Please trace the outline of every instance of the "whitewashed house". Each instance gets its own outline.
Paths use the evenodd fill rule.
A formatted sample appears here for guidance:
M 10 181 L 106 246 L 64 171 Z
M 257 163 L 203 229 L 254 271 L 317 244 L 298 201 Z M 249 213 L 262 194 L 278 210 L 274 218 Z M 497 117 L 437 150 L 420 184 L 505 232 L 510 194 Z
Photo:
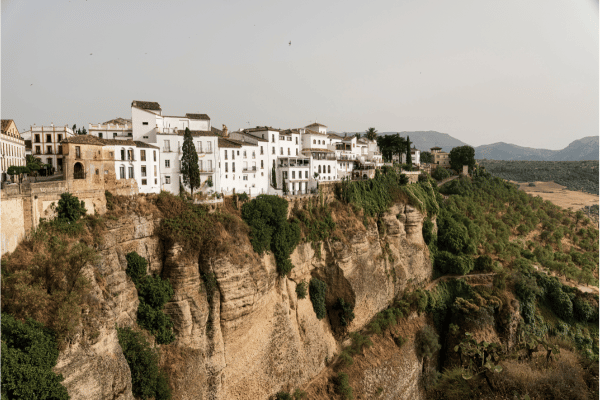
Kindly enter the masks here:
M 133 140 L 133 135 L 132 122 L 130 119 L 118 118 L 102 123 L 96 124 L 88 124 L 88 134 L 100 138 L 105 139 L 128 140 Z
M 420 165 L 420 151 L 413 147 L 411 150 L 411 156 L 412 164 L 416 166 Z M 401 163 L 406 165 L 407 161 L 406 153 L 401 154 Z
M 116 179 L 135 179 L 138 186 L 139 193 L 160 193 L 161 188 L 160 179 L 160 152 L 158 147 L 144 142 L 139 141 L 114 139 L 103 139 L 105 146 L 111 147 L 114 151 L 115 169 Z
M 261 154 L 259 144 L 250 140 L 244 141 L 239 141 L 229 137 L 219 138 L 219 153 L 221 162 L 220 173 L 220 188 L 221 192 L 227 195 L 235 193 L 245 193 L 252 197 L 261 194 L 267 194 L 269 190 L 269 174 L 266 165 L 266 154 Z

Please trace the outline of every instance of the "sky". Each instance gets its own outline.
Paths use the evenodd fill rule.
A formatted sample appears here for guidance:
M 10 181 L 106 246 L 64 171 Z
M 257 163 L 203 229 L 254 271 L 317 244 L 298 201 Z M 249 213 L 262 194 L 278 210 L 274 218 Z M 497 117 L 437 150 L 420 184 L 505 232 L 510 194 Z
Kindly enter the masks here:
M 355 132 L 374 127 L 380 132 L 438 130 L 474 146 L 502 141 L 528 147 L 562 149 L 575 139 L 599 134 L 599 56 L 598 1 L 582 0 L 366 1 L 213 1 L 99 0 L 1 1 L 1 118 L 14 119 L 20 132 L 31 126 L 100 123 L 118 117 L 131 118 L 131 100 L 157 101 L 166 115 L 183 115 L 189 112 L 207 113 L 216 128 L 225 123 L 230 130 L 266 125 L 278 128 L 299 128 L 316 121 L 337 132 Z

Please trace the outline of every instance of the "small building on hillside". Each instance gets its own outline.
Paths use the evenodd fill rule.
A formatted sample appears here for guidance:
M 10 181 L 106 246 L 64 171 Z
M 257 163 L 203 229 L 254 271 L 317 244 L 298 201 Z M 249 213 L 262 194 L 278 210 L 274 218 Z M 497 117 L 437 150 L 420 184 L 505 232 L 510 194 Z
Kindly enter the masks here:
M 431 147 L 431 152 L 433 159 L 433 164 L 435 164 L 441 166 L 445 168 L 450 168 L 450 157 L 449 153 L 445 152 L 442 151 L 442 148 L 438 147 L 433 147 L 432 149 Z
M 65 139 L 76 136 L 72 129 L 68 125 L 62 126 L 55 126 L 52 124 L 49 126 L 31 126 L 29 131 L 23 132 L 21 136 L 27 141 L 31 141 L 31 155 L 40 159 L 43 163 L 51 165 L 57 173 L 63 171 L 63 156 L 61 142 Z

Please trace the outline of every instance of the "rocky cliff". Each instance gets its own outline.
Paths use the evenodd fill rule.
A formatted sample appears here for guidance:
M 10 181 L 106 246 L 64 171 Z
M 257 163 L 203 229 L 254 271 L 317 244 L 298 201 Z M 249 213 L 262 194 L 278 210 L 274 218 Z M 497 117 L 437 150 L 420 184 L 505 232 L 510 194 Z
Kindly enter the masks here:
M 247 237 L 239 239 L 225 251 L 208 254 L 186 254 L 178 244 L 167 245 L 159 239 L 160 217 L 129 212 L 117 220 L 109 220 L 101 249 L 101 260 L 86 272 L 93 288 L 88 302 L 99 317 L 86 322 L 74 341 L 62 351 L 55 371 L 63 374 L 71 399 L 132 399 L 130 371 L 119 346 L 115 326 L 134 326 L 138 302 L 136 288 L 127 276 L 125 255 L 133 251 L 148 259 L 150 271 L 170 280 L 176 294 L 164 309 L 173 319 L 177 340 L 172 344 L 161 346 L 161 364 L 169 372 L 174 399 L 265 399 L 279 391 L 305 385 L 319 374 L 340 350 L 343 337 L 333 318 L 317 319 L 309 299 L 297 299 L 296 284 L 316 276 L 328 285 L 326 301 L 329 310 L 339 296 L 351 302 L 356 316 L 349 327 L 350 331 L 360 329 L 378 312 L 387 307 L 397 294 L 410 285 L 429 280 L 432 271 L 428 250 L 421 235 L 423 216 L 408 204 L 395 204 L 378 222 L 347 233 L 345 237 L 317 244 L 301 243 L 291 256 L 294 268 L 288 277 L 278 277 L 274 257 L 269 254 L 260 257 L 254 253 Z M 418 375 L 422 365 L 401 360 L 397 367 L 383 365 L 373 370 L 365 382 L 378 380 L 385 374 Z M 216 288 L 208 287 L 201 277 L 210 275 L 216 277 Z M 411 398 L 419 398 L 416 389 L 405 393 Z

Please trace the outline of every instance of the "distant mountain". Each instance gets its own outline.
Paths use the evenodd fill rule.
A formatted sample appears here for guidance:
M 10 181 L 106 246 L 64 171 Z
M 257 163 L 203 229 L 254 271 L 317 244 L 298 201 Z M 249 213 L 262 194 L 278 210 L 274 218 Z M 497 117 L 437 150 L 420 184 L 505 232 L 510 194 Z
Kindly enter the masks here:
M 389 135 L 398 133 L 403 137 L 409 136 L 411 142 L 419 151 L 429 151 L 433 147 L 441 147 L 443 151 L 450 152 L 451 149 L 455 147 L 467 145 L 467 144 L 453 137 L 448 134 L 435 131 L 405 131 L 401 132 L 382 132 L 377 134 L 382 135 Z
M 475 148 L 475 159 L 499 160 L 512 161 L 523 161 L 527 160 L 534 161 L 572 161 L 595 160 L 599 159 L 599 136 L 591 136 L 573 141 L 569 146 L 562 150 L 552 150 L 531 148 L 514 145 L 501 142 L 488 145 L 479 146 Z

